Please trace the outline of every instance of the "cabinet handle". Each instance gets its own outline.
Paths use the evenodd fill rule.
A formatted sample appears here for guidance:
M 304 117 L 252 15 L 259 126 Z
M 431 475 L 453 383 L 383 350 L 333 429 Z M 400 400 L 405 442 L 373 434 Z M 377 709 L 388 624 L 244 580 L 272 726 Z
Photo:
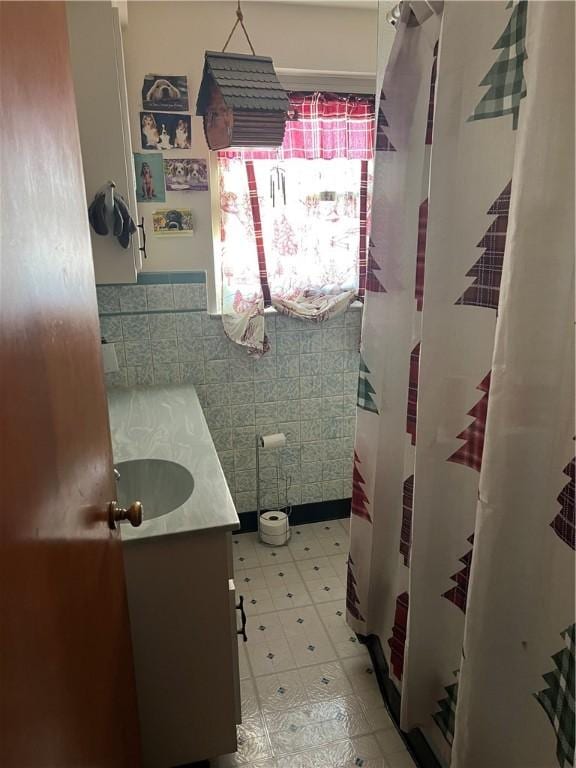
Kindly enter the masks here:
M 147 259 L 146 244 L 146 233 L 144 227 L 144 217 L 141 218 L 141 223 L 136 226 L 141 229 L 142 233 L 143 245 L 137 249 L 140 250 L 138 251 L 143 252 L 143 255 L 146 260 Z
M 239 599 L 239 603 L 236 605 L 236 609 L 241 612 L 242 625 L 240 630 L 237 630 L 237 634 L 242 636 L 244 642 L 247 642 L 246 628 L 247 618 L 244 608 L 244 597 L 242 594 Z

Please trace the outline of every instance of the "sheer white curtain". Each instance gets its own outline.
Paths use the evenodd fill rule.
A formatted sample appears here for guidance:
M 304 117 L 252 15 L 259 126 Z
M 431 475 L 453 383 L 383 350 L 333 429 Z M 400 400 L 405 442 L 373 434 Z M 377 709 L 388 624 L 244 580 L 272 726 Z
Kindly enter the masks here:
M 317 93 L 308 95 L 291 94 L 292 119 L 288 121 L 283 145 L 277 150 L 232 150 L 218 154 L 221 209 L 220 258 L 222 269 L 222 303 L 224 327 L 230 337 L 257 355 L 265 353 L 264 307 L 273 306 L 281 312 L 305 319 L 320 321 L 346 309 L 360 292 L 366 269 L 367 229 L 369 220 L 374 132 L 374 107 L 372 98 Z

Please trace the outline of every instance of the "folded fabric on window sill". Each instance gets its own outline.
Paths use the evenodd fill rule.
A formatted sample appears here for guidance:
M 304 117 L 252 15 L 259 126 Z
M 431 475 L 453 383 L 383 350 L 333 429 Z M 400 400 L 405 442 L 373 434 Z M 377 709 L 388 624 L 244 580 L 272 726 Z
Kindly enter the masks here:
M 272 306 L 265 309 L 263 300 L 253 305 L 251 310 L 242 314 L 223 314 L 222 319 L 225 333 L 232 341 L 246 347 L 249 355 L 258 358 L 265 354 L 269 349 L 269 344 L 265 331 L 265 312 L 274 311 L 304 321 L 320 323 L 345 312 L 354 304 L 361 305 L 356 300 L 356 295 L 353 290 L 338 294 L 319 294 L 311 296 L 301 296 L 296 299 L 280 298 L 272 297 Z

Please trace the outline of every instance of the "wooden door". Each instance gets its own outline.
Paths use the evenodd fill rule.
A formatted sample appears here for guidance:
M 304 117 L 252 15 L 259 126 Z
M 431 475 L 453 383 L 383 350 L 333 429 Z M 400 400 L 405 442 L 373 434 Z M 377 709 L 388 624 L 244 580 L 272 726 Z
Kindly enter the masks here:
M 114 497 L 111 448 L 101 362 L 95 287 L 63 2 L 1 2 L 0 7 L 1 151 L 0 394 L 0 764 L 5 768 L 102 768 L 139 765 L 138 724 L 121 541 L 107 526 L 106 503 Z

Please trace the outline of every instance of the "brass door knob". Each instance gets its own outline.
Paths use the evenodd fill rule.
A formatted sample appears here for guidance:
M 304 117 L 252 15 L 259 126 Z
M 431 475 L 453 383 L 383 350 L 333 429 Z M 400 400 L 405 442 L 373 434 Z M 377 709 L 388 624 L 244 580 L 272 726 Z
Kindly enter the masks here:
M 135 501 L 127 508 L 120 507 L 117 501 L 111 501 L 108 506 L 109 521 L 109 525 L 112 529 L 116 528 L 116 523 L 126 520 L 130 522 L 133 527 L 137 527 L 141 525 L 143 518 L 143 504 L 139 501 Z

